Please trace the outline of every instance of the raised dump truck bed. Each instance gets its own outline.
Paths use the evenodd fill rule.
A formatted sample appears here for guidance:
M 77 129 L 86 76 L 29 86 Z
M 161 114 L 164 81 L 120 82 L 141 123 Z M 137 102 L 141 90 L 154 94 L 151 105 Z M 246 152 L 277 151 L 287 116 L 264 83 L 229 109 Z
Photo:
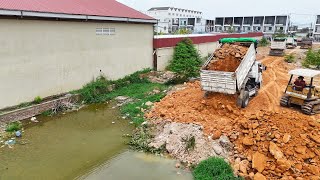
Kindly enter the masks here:
M 247 51 L 240 64 L 234 72 L 208 70 L 207 68 L 210 62 L 218 60 L 214 55 L 214 53 L 211 55 L 203 66 L 200 73 L 202 89 L 207 93 L 213 92 L 211 93 L 238 94 L 238 105 L 242 107 L 246 107 L 248 103 L 250 97 L 255 95 L 260 87 L 262 83 L 262 71 L 263 67 L 261 63 L 256 60 L 256 52 L 254 43 L 248 42 L 244 44 L 249 47 Z M 222 46 L 220 44 L 219 48 Z
M 268 54 L 271 56 L 282 56 L 284 55 L 284 51 L 286 48 L 286 38 L 275 38 L 271 43 L 270 49 L 270 53 Z

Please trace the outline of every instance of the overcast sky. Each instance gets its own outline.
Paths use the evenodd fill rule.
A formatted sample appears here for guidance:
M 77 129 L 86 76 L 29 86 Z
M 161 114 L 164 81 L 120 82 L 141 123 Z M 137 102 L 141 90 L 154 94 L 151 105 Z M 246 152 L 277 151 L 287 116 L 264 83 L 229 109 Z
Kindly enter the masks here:
M 118 0 L 118 1 L 127 5 L 140 11 L 146 11 L 152 7 L 162 7 L 160 6 L 169 7 L 174 7 L 202 11 L 204 15 L 204 18 L 211 19 L 220 16 L 242 16 L 265 15 L 279 15 L 292 13 L 292 21 L 296 24 L 309 24 L 314 21 L 315 17 L 311 15 L 320 14 L 320 0 Z

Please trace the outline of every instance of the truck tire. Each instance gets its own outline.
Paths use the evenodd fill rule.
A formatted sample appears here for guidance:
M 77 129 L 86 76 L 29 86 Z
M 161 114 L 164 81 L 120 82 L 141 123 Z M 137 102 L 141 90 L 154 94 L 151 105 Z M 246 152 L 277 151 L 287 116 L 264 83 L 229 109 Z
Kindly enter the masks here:
M 249 94 L 249 92 L 247 91 L 242 91 L 240 95 L 238 96 L 237 103 L 239 107 L 244 108 L 248 106 L 249 102 L 249 97 L 250 99 Z

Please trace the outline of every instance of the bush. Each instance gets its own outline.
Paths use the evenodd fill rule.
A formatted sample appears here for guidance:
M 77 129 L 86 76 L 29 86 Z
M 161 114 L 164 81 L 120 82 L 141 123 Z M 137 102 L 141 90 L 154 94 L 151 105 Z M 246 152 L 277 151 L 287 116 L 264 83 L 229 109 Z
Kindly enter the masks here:
M 318 68 L 316 69 L 320 69 L 320 50 L 314 51 L 310 49 L 309 49 L 306 55 L 306 59 L 305 60 L 302 64 L 303 66 L 308 68 L 313 67 Z
M 22 126 L 22 124 L 21 123 L 17 121 L 18 122 L 12 122 L 7 125 L 6 130 L 8 132 L 14 132 L 20 130 L 21 130 Z
M 259 42 L 259 46 L 265 47 L 266 46 L 270 43 L 269 42 L 264 36 Z
M 40 96 L 36 96 L 38 97 L 35 97 L 33 102 L 37 104 L 41 103 L 42 99 Z
M 199 165 L 194 169 L 193 174 L 195 180 L 213 180 L 211 179 L 218 180 L 227 180 L 242 179 L 234 177 L 233 172 L 233 171 L 230 165 L 223 160 L 225 159 L 220 158 L 212 157 L 199 163 Z
M 289 54 L 285 56 L 285 61 L 289 63 L 291 63 L 295 62 L 295 56 L 293 54 Z
M 143 74 L 152 71 L 149 69 L 144 69 L 146 70 L 139 71 L 125 77 L 121 79 L 114 81 L 109 80 L 105 77 L 104 76 L 100 76 L 93 80 L 89 83 L 87 84 L 81 89 L 75 92 L 80 94 L 85 102 L 88 103 L 98 103 L 107 100 L 105 97 L 106 94 L 110 93 L 110 86 L 114 86 L 114 90 L 128 85 L 128 84 L 137 83 L 146 83 L 150 82 L 147 79 L 140 77 L 142 73 Z
M 184 79 L 190 78 L 191 77 L 195 77 L 199 75 L 199 67 L 201 66 L 202 60 L 199 55 L 196 48 L 194 46 L 192 40 L 188 38 L 184 38 L 181 42 L 178 43 L 174 50 L 174 53 L 173 58 L 168 67 L 168 69 L 176 73 L 181 77 Z

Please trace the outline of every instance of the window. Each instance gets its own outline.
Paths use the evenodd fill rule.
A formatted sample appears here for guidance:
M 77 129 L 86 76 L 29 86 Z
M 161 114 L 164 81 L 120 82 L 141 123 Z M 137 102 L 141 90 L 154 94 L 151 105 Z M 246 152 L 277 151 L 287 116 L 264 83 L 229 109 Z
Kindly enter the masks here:
M 96 35 L 115 35 L 115 28 L 96 28 Z
M 272 27 L 267 28 L 269 29 L 270 32 L 272 29 Z
M 259 32 L 261 29 L 261 27 L 256 28 L 258 29 Z
M 283 30 L 283 27 L 280 27 L 280 30 Z

